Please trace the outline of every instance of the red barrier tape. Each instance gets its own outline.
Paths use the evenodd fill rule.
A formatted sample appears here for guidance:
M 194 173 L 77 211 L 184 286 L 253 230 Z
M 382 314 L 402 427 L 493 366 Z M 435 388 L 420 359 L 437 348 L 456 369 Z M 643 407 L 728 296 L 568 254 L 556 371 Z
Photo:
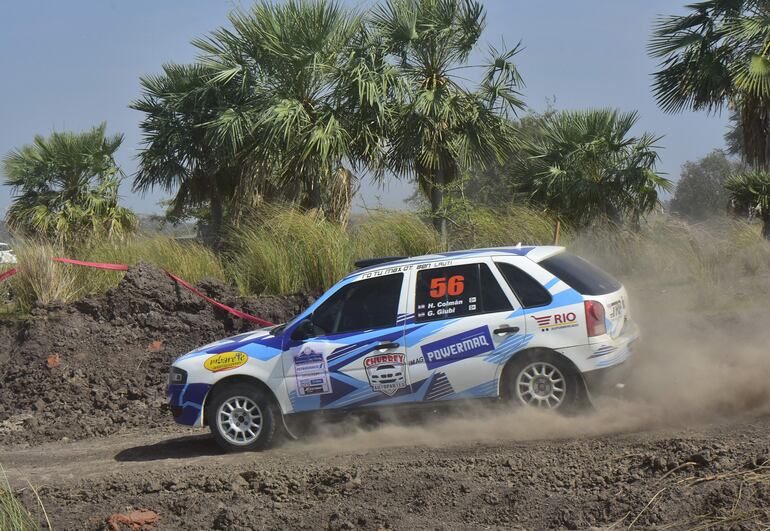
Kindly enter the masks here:
M 188 283 L 181 279 L 166 271 L 165 272 L 167 276 L 176 282 L 204 299 L 213 305 L 241 318 L 245 319 L 265 327 L 275 325 L 273 323 L 245 313 L 225 305 L 207 296 Z
M 240 311 L 223 304 L 207 296 L 185 281 L 169 272 L 164 270 L 165 274 L 171 279 L 204 299 L 211 304 L 232 314 L 243 319 L 253 322 L 263 327 L 272 326 L 275 324 L 270 322 Z M 57 262 L 100 269 L 120 271 L 127 271 L 130 266 L 120 264 L 88 262 L 64 258 L 52 258 L 52 260 Z M 19 272 L 17 268 L 13 268 L 0 274 L 0 283 Z
M 127 271 L 129 266 L 121 264 L 103 263 L 88 262 L 76 260 L 65 258 L 52 258 L 53 261 L 70 264 L 83 266 L 88 267 L 108 270 Z
M 17 268 L 13 268 L 11 269 L 6 271 L 2 273 L 0 273 L 0 283 L 8 278 L 9 278 L 19 272 Z

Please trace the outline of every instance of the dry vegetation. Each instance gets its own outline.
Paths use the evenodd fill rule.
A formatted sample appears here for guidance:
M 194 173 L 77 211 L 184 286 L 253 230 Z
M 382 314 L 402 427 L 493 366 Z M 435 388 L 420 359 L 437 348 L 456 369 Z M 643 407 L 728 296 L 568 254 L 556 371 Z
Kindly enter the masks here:
M 378 211 L 368 215 L 348 230 L 314 213 L 272 206 L 255 216 L 251 224 L 230 233 L 225 249 L 219 254 L 197 243 L 182 243 L 169 237 L 133 238 L 108 242 L 90 242 L 75 248 L 65 249 L 45 243 L 26 241 L 17 248 L 20 273 L 0 286 L 0 296 L 14 301 L 19 310 L 26 313 L 36 304 L 47 304 L 57 301 L 68 302 L 99 293 L 117 285 L 123 273 L 90 269 L 51 262 L 50 257 L 63 256 L 84 260 L 134 265 L 141 260 L 156 264 L 193 283 L 208 277 L 234 283 L 242 294 L 280 294 L 321 292 L 350 271 L 356 259 L 377 256 L 412 256 L 442 251 L 439 235 L 423 218 L 414 213 Z M 693 225 L 667 215 L 657 215 L 635 232 L 604 223 L 575 234 L 562 224 L 559 243 L 596 261 L 615 274 L 645 273 L 649 278 L 660 278 L 665 283 L 696 281 L 706 292 L 740 277 L 766 273 L 770 262 L 770 247 L 761 236 L 759 226 L 724 218 L 705 224 Z M 447 249 L 458 249 L 523 244 L 548 244 L 554 242 L 555 224 L 552 219 L 528 208 L 517 207 L 501 212 L 475 208 L 463 218 L 456 220 Z

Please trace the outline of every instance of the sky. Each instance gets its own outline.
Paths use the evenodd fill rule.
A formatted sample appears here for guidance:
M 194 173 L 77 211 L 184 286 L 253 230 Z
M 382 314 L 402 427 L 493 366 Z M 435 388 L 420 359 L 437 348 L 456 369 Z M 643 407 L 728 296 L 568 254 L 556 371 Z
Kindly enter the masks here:
M 142 115 L 127 105 L 140 97 L 139 76 L 157 73 L 165 62 L 190 62 L 198 54 L 190 42 L 227 23 L 227 12 L 250 3 L 233 0 L 67 0 L 4 0 L 0 5 L 0 156 L 33 140 L 34 135 L 66 130 L 82 131 L 106 121 L 109 133 L 121 132 L 126 136 L 116 159 L 129 178 L 121 187 L 122 202 L 140 213 L 159 213 L 164 196 L 156 191 L 142 196 L 131 192 L 130 185 L 142 139 L 138 125 Z M 659 170 L 675 181 L 684 161 L 695 160 L 724 145 L 726 116 L 697 113 L 666 115 L 656 105 L 649 86 L 657 63 L 646 56 L 646 47 L 656 16 L 682 12 L 684 2 L 669 0 L 486 0 L 487 26 L 481 41 L 492 44 L 521 42 L 524 50 L 515 58 L 526 84 L 522 91 L 526 103 L 537 112 L 551 104 L 558 109 L 614 107 L 624 111 L 637 110 L 641 116 L 635 134 L 649 131 L 662 136 Z M 365 179 L 353 205 L 356 210 L 373 207 L 404 208 L 404 199 L 412 194 L 413 184 L 392 179 L 383 188 Z M 4 214 L 11 200 L 11 189 L 0 184 L 0 216 Z M 375 0 L 346 0 L 347 5 L 359 8 Z

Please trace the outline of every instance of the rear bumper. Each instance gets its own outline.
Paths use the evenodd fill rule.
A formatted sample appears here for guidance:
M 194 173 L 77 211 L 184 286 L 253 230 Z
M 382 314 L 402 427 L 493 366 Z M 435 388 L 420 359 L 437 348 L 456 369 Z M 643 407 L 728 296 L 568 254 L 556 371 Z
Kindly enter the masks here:
M 582 373 L 582 376 L 588 391 L 591 396 L 620 394 L 624 389 L 632 371 L 633 360 L 629 359 L 621 363 L 610 366 L 606 368 L 598 369 Z

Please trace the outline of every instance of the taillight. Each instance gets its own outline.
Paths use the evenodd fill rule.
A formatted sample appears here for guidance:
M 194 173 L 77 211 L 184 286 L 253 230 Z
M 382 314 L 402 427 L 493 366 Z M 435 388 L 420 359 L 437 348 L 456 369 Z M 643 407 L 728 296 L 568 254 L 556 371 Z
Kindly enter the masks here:
M 603 305 L 596 301 L 588 300 L 584 302 L 586 318 L 588 337 L 593 337 L 605 334 L 606 332 L 605 319 L 605 311 Z

